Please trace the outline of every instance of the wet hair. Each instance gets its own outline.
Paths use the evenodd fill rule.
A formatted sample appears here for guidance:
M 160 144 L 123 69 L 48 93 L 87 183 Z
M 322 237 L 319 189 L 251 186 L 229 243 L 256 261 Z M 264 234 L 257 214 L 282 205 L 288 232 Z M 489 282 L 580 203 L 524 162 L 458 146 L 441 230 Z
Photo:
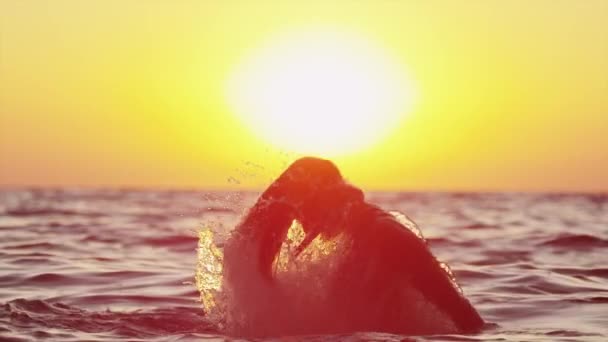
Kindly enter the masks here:
M 262 195 L 263 198 L 277 200 L 285 200 L 296 206 L 308 200 L 320 190 L 326 189 L 344 182 L 341 174 L 337 167 L 329 160 L 313 157 L 303 157 L 292 163 Z
M 254 238 L 260 241 L 259 260 L 260 272 L 268 279 L 272 279 L 272 271 L 273 263 L 290 226 L 293 220 L 299 218 L 303 205 L 311 202 L 317 194 L 328 188 L 344 183 L 338 168 L 331 161 L 312 157 L 305 157 L 297 160 L 288 167 L 259 198 L 255 205 L 251 208 L 238 229 L 239 233 L 253 234 Z
M 323 189 L 318 191 L 307 201 L 300 206 L 300 214 L 304 220 L 309 222 L 314 221 L 321 223 L 326 220 L 327 217 L 335 215 L 342 215 L 344 210 L 349 206 L 364 201 L 364 193 L 359 189 L 347 183 L 343 182 L 335 185 L 331 185 Z

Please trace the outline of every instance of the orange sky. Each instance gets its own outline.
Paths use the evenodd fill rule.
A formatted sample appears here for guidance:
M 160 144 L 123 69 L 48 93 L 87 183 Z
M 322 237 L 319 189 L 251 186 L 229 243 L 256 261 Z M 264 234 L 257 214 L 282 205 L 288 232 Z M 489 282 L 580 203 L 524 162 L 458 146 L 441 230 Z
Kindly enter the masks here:
M 415 3 L 402 1 L 312 2 L 302 5 L 295 2 L 247 1 L 66 1 L 0 0 L 0 185 L 182 187 L 216 188 L 265 185 L 295 154 L 285 154 L 256 135 L 226 104 L 223 85 L 231 70 L 254 49 L 275 34 L 312 27 L 332 27 L 364 36 L 383 48 L 409 71 L 420 95 L 415 106 L 392 132 L 371 148 L 335 159 L 349 179 L 367 189 L 452 190 L 608 191 L 608 1 L 427 1 Z

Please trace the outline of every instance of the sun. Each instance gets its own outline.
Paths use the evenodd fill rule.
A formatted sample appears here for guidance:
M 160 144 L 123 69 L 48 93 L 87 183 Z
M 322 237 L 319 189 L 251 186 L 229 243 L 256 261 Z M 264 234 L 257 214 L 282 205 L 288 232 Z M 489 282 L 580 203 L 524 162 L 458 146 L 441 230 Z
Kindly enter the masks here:
M 297 153 L 330 156 L 350 154 L 371 146 L 389 133 L 411 109 L 415 99 L 414 84 L 401 65 L 379 46 L 360 36 L 330 30 L 309 30 L 309 31 L 286 34 L 269 41 L 244 58 L 229 77 L 226 90 L 228 102 L 231 108 L 256 134 L 281 149 Z

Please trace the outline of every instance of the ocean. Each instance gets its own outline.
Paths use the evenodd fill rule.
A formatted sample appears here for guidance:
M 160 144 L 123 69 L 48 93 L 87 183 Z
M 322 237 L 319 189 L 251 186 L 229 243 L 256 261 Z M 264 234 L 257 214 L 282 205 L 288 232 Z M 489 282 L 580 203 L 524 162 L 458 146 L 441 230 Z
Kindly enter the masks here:
M 196 284 L 196 274 L 201 272 L 199 235 L 210 229 L 219 246 L 259 194 L 252 192 L 238 192 L 46 189 L 5 189 L 0 192 L 0 341 L 195 341 L 232 339 L 215 319 L 206 316 Z M 481 333 L 470 335 L 406 336 L 368 331 L 335 335 L 282 336 L 280 340 L 416 341 L 607 341 L 608 335 L 608 195 L 593 194 L 457 193 L 425 193 L 385 192 L 367 194 L 368 200 L 385 209 L 404 213 L 417 223 L 436 257 L 449 265 L 466 296 L 489 324 Z

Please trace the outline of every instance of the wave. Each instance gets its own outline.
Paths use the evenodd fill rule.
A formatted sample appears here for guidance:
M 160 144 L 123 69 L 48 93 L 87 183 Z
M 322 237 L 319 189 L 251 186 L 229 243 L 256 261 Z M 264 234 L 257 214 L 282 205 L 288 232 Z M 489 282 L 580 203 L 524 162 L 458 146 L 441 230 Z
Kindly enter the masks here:
M 47 242 L 31 242 L 33 243 L 28 243 L 12 245 L 4 246 L 3 248 L 10 250 L 39 250 L 39 249 L 43 250 L 64 249 L 62 248 L 64 247 L 59 244 Z
M 608 304 L 608 297 L 599 296 L 595 296 L 594 297 L 576 298 L 572 299 L 568 299 L 566 300 L 572 303 L 587 304 Z
M 496 229 L 500 228 L 499 226 L 495 225 L 479 223 L 475 223 L 471 224 L 462 226 L 459 226 L 460 229 L 473 230 L 479 230 L 492 229 Z
M 12 325 L 20 329 L 34 328 L 39 329 L 40 327 L 70 329 L 76 334 L 80 332 L 91 333 L 110 333 L 117 336 L 137 338 L 142 338 L 179 333 L 212 333 L 218 331 L 204 317 L 203 313 L 199 308 L 177 306 L 166 309 L 162 308 L 145 311 L 122 312 L 104 311 L 88 311 L 59 302 L 53 302 L 45 300 L 30 300 L 19 298 L 10 301 L 0 306 L 0 322 L 10 321 Z
M 596 236 L 585 234 L 563 234 L 559 236 L 540 243 L 539 246 L 562 247 L 572 249 L 600 248 L 608 247 L 608 239 L 604 239 Z
M 575 277 L 596 277 L 608 279 L 608 268 L 594 268 L 572 267 L 555 267 L 550 269 L 551 271 Z
M 67 209 L 53 208 L 15 208 L 6 210 L 5 214 L 17 217 L 30 216 L 45 216 L 49 215 L 74 216 L 82 216 L 94 218 L 102 217 L 106 214 L 102 212 L 88 212 L 74 209 L 74 210 Z
M 174 246 L 186 245 L 189 247 L 195 248 L 198 241 L 198 239 L 196 236 L 184 235 L 171 235 L 167 236 L 157 237 L 152 238 L 148 238 L 143 241 L 143 243 L 148 245 L 155 246 L 165 246 L 163 247 Z

